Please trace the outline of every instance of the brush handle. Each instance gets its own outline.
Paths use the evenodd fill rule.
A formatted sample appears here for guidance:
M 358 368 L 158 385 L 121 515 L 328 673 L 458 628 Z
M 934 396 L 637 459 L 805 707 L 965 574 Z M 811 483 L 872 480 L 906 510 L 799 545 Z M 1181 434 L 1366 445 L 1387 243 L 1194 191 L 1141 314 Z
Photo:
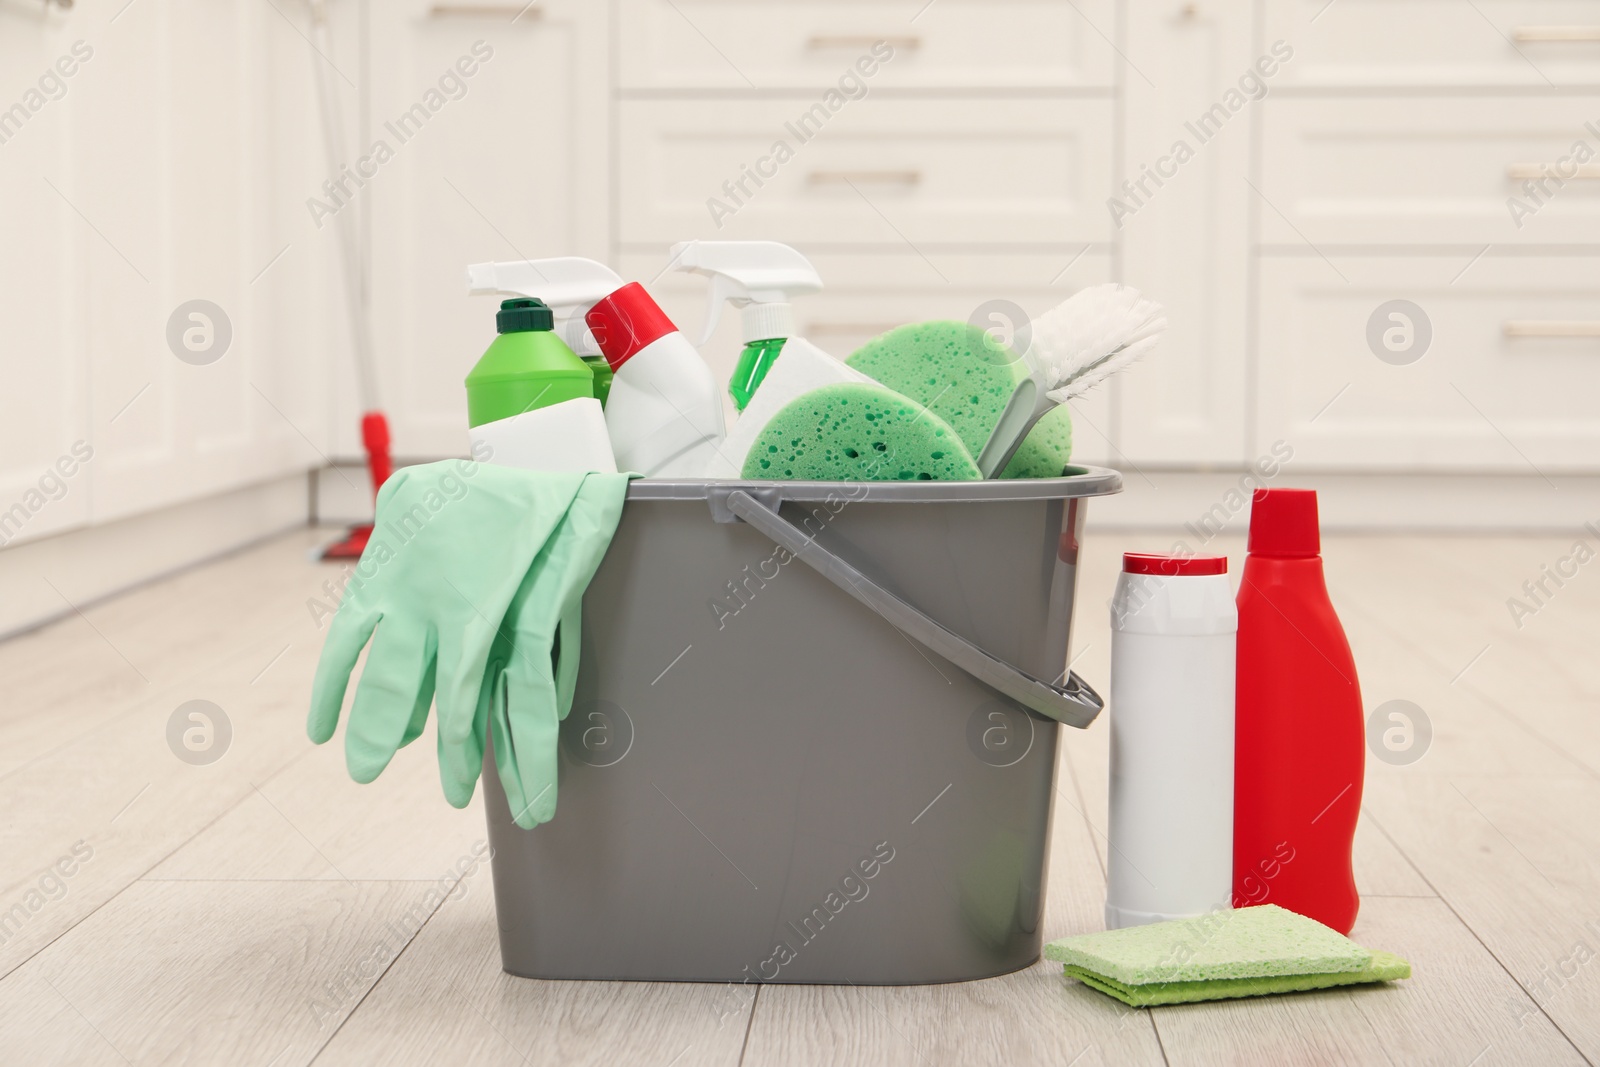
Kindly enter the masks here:
M 1046 413 L 1057 405 L 1047 395 L 1035 376 L 1031 375 L 1016 384 L 1014 390 L 976 461 L 983 479 L 997 478 L 1016 453 L 1031 430 Z

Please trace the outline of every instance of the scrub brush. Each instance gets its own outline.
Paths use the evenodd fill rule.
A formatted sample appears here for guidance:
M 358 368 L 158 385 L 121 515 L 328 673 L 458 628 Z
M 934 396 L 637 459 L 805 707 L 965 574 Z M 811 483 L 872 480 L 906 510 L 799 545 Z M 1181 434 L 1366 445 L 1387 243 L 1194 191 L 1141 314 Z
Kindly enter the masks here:
M 1031 373 L 1017 384 L 979 456 L 978 465 L 985 478 L 993 478 L 1004 469 L 1034 425 L 1053 408 L 1082 393 L 1145 354 L 1156 345 L 1168 324 L 1163 308 L 1131 287 L 1111 283 L 1083 289 L 1032 322 L 1032 345 L 1024 356 Z

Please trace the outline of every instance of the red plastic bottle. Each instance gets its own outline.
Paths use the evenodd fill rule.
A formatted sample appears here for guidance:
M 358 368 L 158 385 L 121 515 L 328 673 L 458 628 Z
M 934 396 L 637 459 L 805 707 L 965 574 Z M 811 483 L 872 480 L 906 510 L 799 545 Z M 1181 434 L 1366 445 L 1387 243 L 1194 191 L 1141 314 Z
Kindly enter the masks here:
M 1328 598 L 1323 571 L 1315 490 L 1274 488 L 1254 491 L 1247 552 L 1238 597 L 1234 865 L 1234 906 L 1273 903 L 1348 934 L 1355 921 L 1360 901 L 1352 873 L 1352 847 L 1363 788 L 1365 737 L 1359 684 L 1348 640 Z

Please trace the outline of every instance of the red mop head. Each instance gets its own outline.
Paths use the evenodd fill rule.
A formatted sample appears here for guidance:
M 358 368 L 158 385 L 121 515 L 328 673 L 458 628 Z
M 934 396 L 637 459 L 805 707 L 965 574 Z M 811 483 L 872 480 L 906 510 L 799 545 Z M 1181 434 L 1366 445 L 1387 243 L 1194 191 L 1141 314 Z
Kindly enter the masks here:
M 385 414 L 374 411 L 363 414 L 362 422 L 362 438 L 367 458 L 374 496 L 393 471 L 389 430 Z M 372 523 L 353 526 L 344 538 L 329 545 L 323 550 L 321 558 L 325 560 L 356 559 L 363 553 L 372 532 Z

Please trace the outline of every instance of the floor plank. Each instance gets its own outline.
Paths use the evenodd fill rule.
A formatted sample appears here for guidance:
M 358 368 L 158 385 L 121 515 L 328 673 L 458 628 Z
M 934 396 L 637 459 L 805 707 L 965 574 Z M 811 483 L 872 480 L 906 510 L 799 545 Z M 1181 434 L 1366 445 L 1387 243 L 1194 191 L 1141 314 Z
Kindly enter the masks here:
M 723 986 L 689 983 L 633 983 L 534 981 L 502 973 L 490 886 L 486 876 L 459 899 L 447 901 L 316 1060 L 318 1067 L 380 1063 L 397 1065 L 450 1063 L 468 1065 L 535 1064 L 608 1065 L 634 1063 L 734 1065 L 739 1062 L 750 1006 Z
M 345 771 L 342 736 L 305 753 L 148 873 L 147 878 L 161 880 L 273 879 L 385 880 L 434 879 L 485 840 L 486 830 L 480 791 L 466 809 L 453 809 L 445 800 L 438 780 L 435 731 L 431 723 L 424 734 L 398 754 L 378 780 L 363 786 L 352 781 Z
M 1584 1062 L 1569 1042 L 1556 1030 L 1443 902 L 1436 900 L 1382 899 L 1365 902 L 1363 944 L 1399 953 L 1413 965 L 1412 979 L 1366 987 L 1160 1008 L 1156 1019 L 1171 1065 L 1324 1063 L 1438 1064 L 1442 1067 L 1515 1062 L 1557 1065 Z
M 0 1017 L 19 1020 L 49 1016 L 56 1026 L 7 1027 L 6 1057 L 17 1063 L 79 1062 L 59 1058 L 64 1051 L 106 1062 L 271 1065 L 307 1064 L 416 930 L 413 915 L 432 911 L 431 887 L 414 882 L 139 882 L 0 983 Z
M 181 696 L 206 698 L 223 708 L 232 722 L 232 741 L 220 760 L 200 767 L 181 761 L 168 746 L 167 724 L 178 702 L 176 693 L 155 697 L 63 748 L 17 770 L 0 783 L 8 817 L 0 828 L 0 851 L 7 859 L 2 900 L 9 904 L 49 876 L 48 869 L 79 842 L 93 853 L 67 881 L 66 895 L 32 911 L 26 922 L 0 945 L 1 975 L 118 893 L 288 765 L 307 754 L 301 701 L 291 704 L 277 687 L 249 685 L 274 638 L 207 668 Z M 307 645 L 278 664 L 285 677 L 309 678 L 317 650 Z
M 158 694 L 182 691 L 213 665 L 245 648 L 282 637 L 243 668 L 265 680 L 276 668 L 271 659 L 295 640 L 319 649 L 322 638 L 305 603 L 309 597 L 325 597 L 320 583 L 337 575 L 337 568 L 306 565 L 302 554 L 326 535 L 303 529 L 161 581 L 151 583 L 0 644 L 0 673 L 9 683 L 0 696 L 0 782 L 16 768 L 82 736 Z
M 0 750 L 9 754 L 0 772 L 0 796 L 8 816 L 0 826 L 0 910 L 25 905 L 16 922 L 0 930 L 0 976 L 5 974 L 162 862 L 189 839 L 254 793 L 255 788 L 311 751 L 304 734 L 305 701 L 323 635 L 304 603 L 335 570 L 307 562 L 314 531 L 295 531 L 269 543 L 138 589 L 0 646 L 0 659 L 31 658 L 47 666 L 43 673 L 24 673 L 7 691 L 0 723 Z M 180 704 L 198 698 L 220 706 L 231 727 L 231 738 L 217 761 L 200 766 L 181 760 L 169 743 L 169 723 Z M 66 881 L 65 894 L 37 893 L 51 868 L 76 846 L 92 854 Z
M 1589 1059 L 1600 1060 L 1600 970 L 1594 963 L 1600 941 L 1600 791 L 1600 784 L 1584 778 L 1496 777 L 1450 779 L 1420 776 L 1383 781 L 1375 790 L 1376 820 L 1493 956 Z

